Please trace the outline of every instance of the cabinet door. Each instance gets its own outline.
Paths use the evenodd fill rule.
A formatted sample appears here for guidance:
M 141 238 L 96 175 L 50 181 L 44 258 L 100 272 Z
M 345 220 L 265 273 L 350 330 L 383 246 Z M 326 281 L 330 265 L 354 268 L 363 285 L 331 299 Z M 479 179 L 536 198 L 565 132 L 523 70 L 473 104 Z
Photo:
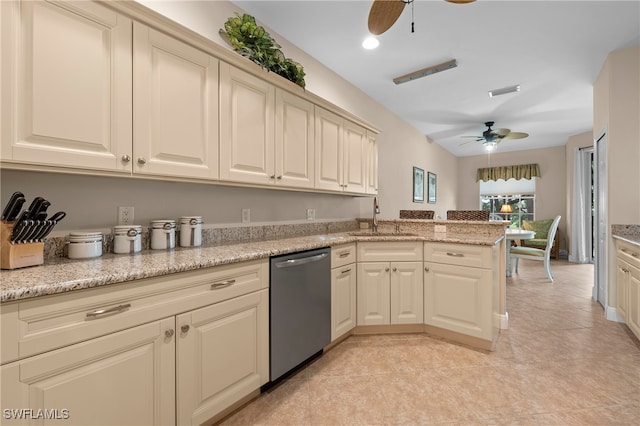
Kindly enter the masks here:
M 640 338 L 640 269 L 630 266 L 628 276 L 628 307 L 627 324 L 637 337 Z
M 320 189 L 342 191 L 344 187 L 343 180 L 343 163 L 344 159 L 343 150 L 343 119 L 339 116 L 316 106 L 315 145 L 315 188 Z
M 288 92 L 278 89 L 276 93 L 275 162 L 275 184 L 301 188 L 314 188 L 314 159 L 315 117 L 313 104 Z
M 175 352 L 174 317 L 154 322 L 5 365 L 1 368 L 2 408 L 31 408 L 35 414 L 38 410 L 45 410 L 61 419 L 65 425 L 175 425 Z M 6 424 L 11 424 L 11 420 L 5 419 Z
M 269 374 L 268 355 L 269 348 L 268 331 L 268 290 L 263 290 L 177 316 L 177 425 L 199 425 L 255 390 L 268 381 Z
M 424 322 L 429 325 L 488 340 L 492 340 L 492 270 L 434 263 L 425 263 L 424 288 Z
M 186 44 L 140 24 L 134 24 L 134 173 L 213 179 L 218 178 L 218 60 L 211 56 Z
M 423 324 L 423 283 L 422 262 L 391 262 L 390 301 L 390 322 L 393 324 Z
M 364 263 L 358 263 L 357 274 L 357 325 L 377 325 L 390 324 L 390 266 L 388 262 L 368 262 Z
M 356 264 L 352 263 L 332 270 L 332 288 L 331 292 L 332 308 L 332 334 L 331 338 L 332 342 L 354 328 L 357 324 L 356 311 Z
M 237 68 L 220 62 L 220 180 L 264 184 L 272 184 L 275 177 L 274 162 L 274 106 L 275 88 L 271 84 Z
M 369 194 L 378 194 L 378 148 L 375 134 L 371 132 L 367 132 L 367 177 L 366 181 L 367 183 L 366 192 Z
M 3 96 L 2 131 L 2 158 L 16 162 L 58 167 L 131 172 L 131 164 L 121 158 L 130 158 L 132 151 L 132 135 L 131 20 L 95 2 L 66 2 L 57 4 L 40 1 L 2 2 L 3 47 L 2 52 Z
M 617 295 L 616 306 L 616 313 L 628 323 L 629 321 L 628 311 L 629 303 L 629 270 L 630 266 L 625 262 L 618 258 L 616 268 L 616 291 Z
M 361 193 L 366 193 L 367 155 L 368 140 L 365 129 L 349 121 L 344 120 L 344 165 L 343 180 L 344 190 L 348 192 Z

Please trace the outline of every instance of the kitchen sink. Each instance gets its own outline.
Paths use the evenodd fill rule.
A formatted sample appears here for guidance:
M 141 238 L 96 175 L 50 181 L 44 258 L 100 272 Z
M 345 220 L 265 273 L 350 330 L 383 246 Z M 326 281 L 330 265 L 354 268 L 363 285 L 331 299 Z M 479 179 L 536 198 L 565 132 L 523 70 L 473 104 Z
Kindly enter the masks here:
M 347 233 L 352 236 L 373 237 L 383 237 L 404 236 L 418 236 L 414 233 L 398 232 L 380 232 L 362 231 L 360 232 L 353 232 Z

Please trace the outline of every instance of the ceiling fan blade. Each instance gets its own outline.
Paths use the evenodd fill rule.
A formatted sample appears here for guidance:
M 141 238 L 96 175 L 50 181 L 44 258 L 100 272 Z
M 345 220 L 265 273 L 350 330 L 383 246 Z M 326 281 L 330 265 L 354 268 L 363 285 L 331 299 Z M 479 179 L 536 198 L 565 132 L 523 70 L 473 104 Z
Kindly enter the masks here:
M 368 19 L 368 27 L 370 32 L 375 35 L 379 35 L 385 32 L 394 24 L 401 14 L 404 8 L 405 4 L 402 0 L 375 0 L 371 7 Z
M 445 0 L 448 2 L 456 4 L 465 4 L 477 1 L 475 0 Z
M 516 139 L 520 139 L 525 138 L 529 136 L 527 133 L 519 132 L 510 132 L 505 136 L 501 139 L 507 140 Z
M 503 136 L 503 137 L 510 133 L 510 129 L 506 129 L 502 128 L 504 129 L 496 129 L 492 130 L 492 133 L 498 135 Z
M 462 138 L 476 138 L 481 140 L 482 139 L 484 138 L 481 136 L 473 136 L 467 135 L 465 136 L 459 136 Z

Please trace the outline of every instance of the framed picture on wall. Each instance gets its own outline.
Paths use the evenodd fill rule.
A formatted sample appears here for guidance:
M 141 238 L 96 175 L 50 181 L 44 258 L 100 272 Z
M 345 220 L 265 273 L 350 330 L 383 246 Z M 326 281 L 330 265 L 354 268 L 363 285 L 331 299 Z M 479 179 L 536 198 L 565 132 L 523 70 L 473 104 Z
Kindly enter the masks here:
M 424 170 L 417 167 L 413 167 L 413 202 L 417 202 L 421 203 L 424 202 Z
M 437 203 L 436 202 L 437 184 L 437 175 L 431 172 L 428 172 L 428 180 L 427 184 L 428 192 L 428 203 L 433 204 Z

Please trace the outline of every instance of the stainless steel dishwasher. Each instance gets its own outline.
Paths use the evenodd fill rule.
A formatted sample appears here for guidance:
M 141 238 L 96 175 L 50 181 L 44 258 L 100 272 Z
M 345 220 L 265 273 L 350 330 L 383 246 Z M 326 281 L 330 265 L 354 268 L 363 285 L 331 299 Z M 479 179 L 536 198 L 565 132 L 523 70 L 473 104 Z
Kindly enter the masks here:
M 321 354 L 324 347 L 330 343 L 331 337 L 331 278 L 330 247 L 272 257 L 270 264 L 270 379 L 272 383 L 285 374 L 311 358 Z

